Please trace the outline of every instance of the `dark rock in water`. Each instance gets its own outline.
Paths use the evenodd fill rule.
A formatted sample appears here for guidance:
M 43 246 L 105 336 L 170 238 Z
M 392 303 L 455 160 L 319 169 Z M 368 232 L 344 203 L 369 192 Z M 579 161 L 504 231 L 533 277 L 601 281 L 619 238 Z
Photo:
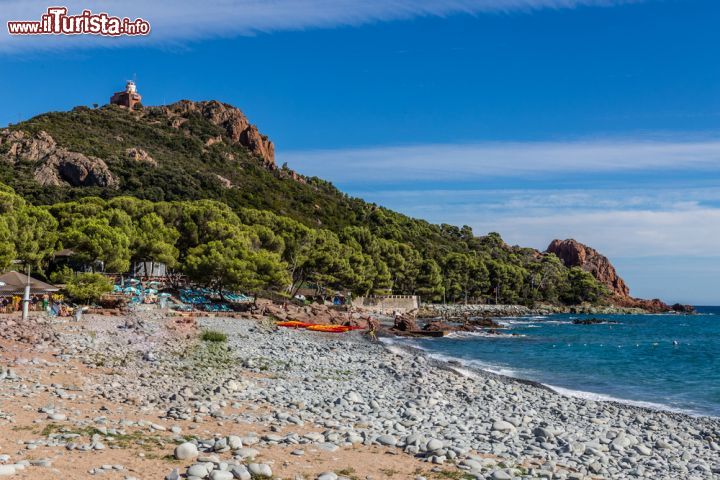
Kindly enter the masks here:
M 584 325 L 605 324 L 615 324 L 620 323 L 616 321 L 598 318 L 592 318 L 586 319 L 572 319 L 572 323 L 576 325 Z
M 696 311 L 695 308 L 691 305 L 685 305 L 677 303 L 671 306 L 672 311 L 679 313 L 689 314 L 693 314 L 697 312 Z
M 453 331 L 457 330 L 457 327 L 438 321 L 433 321 L 435 322 L 430 322 L 424 326 L 423 331 Z
M 418 330 L 418 327 L 414 317 L 410 315 L 399 315 L 395 317 L 393 329 L 400 331 L 414 331 Z
M 478 317 L 480 318 L 475 318 L 468 321 L 467 324 L 474 327 L 491 328 L 504 328 L 490 317 Z

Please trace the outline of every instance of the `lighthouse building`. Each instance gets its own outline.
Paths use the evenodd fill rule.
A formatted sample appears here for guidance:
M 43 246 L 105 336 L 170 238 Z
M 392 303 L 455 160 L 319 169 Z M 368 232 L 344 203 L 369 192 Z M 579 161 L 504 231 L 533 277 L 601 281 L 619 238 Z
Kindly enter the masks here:
M 126 85 L 125 91 L 119 92 L 114 93 L 110 100 L 110 103 L 133 109 L 136 104 L 140 103 L 142 99 L 141 95 L 137 93 L 137 89 L 136 84 L 132 81 L 128 81 Z

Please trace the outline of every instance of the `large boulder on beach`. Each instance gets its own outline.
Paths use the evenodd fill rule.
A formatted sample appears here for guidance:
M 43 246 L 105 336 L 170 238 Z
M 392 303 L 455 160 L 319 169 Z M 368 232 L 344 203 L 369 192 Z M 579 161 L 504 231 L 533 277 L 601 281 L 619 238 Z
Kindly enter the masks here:
M 196 445 L 190 442 L 186 442 L 179 445 L 175 448 L 174 455 L 176 459 L 180 460 L 184 460 L 196 458 L 199 454 L 198 449 Z
M 247 467 L 250 474 L 254 477 L 272 477 L 272 471 L 270 466 L 266 464 L 250 463 Z

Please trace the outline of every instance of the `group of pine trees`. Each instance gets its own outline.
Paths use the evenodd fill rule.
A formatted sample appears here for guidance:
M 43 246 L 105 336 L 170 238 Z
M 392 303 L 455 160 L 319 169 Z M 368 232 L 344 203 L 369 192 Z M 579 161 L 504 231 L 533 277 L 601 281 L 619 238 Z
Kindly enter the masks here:
M 338 231 L 310 227 L 290 218 L 264 210 L 230 207 L 224 203 L 212 200 L 157 202 L 126 196 L 105 199 L 90 197 L 43 206 L 31 205 L 9 187 L 1 186 L 0 191 L 0 268 L 6 268 L 18 260 L 51 279 L 53 254 L 61 248 L 72 249 L 74 260 L 91 266 L 100 265 L 105 272 L 125 273 L 134 262 L 159 262 L 199 283 L 219 290 L 230 289 L 253 292 L 269 289 L 295 294 L 301 286 L 312 285 L 328 291 L 348 290 L 357 295 L 380 294 L 418 294 L 424 301 L 524 303 L 544 302 L 573 304 L 600 301 L 607 292 L 589 273 L 577 268 L 567 269 L 555 255 L 541 255 L 535 250 L 507 246 L 496 232 L 483 237 L 475 237 L 469 227 L 440 226 L 443 236 L 455 241 L 442 243 L 429 238 L 378 209 L 366 225 L 346 226 Z

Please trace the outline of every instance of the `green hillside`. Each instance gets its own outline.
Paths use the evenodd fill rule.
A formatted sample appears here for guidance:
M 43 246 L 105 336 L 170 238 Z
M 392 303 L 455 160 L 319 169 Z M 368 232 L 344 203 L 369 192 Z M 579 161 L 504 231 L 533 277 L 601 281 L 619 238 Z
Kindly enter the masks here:
M 10 127 L 0 139 L 0 180 L 23 200 L 6 191 L 0 235 L 16 236 L 21 225 L 34 224 L 25 217 L 43 218 L 42 210 L 58 224 L 46 239 L 18 244 L 6 256 L 25 257 L 47 271 L 51 252 L 60 247 L 72 248 L 86 261 L 102 261 L 120 271 L 132 261 L 145 260 L 164 261 L 208 284 L 217 284 L 224 271 L 232 271 L 220 283 L 238 288 L 283 288 L 284 284 L 311 282 L 332 288 L 347 288 L 359 294 L 374 293 L 418 294 L 431 301 L 495 300 L 497 285 L 499 302 L 531 304 L 538 301 L 560 303 L 600 302 L 607 291 L 589 274 L 577 268 L 568 270 L 555 256 L 505 244 L 497 233 L 476 237 L 468 226 L 434 225 L 346 195 L 324 180 L 299 176 L 286 168 L 278 168 L 229 135 L 229 128 L 219 123 L 219 112 L 235 122 L 244 121 L 241 113 L 214 101 L 213 119 L 199 111 L 171 111 L 164 107 L 146 107 L 135 112 L 116 106 L 47 113 Z M 203 274 L 211 257 L 221 255 L 253 264 L 251 275 L 240 266 L 219 266 L 214 276 Z M 88 185 L 73 186 L 73 177 L 85 175 L 87 168 L 102 170 L 105 164 L 113 180 L 100 185 L 89 175 Z M 98 238 L 128 246 L 118 254 L 94 248 Z M 58 147 L 47 147 L 42 141 L 41 132 L 47 133 Z M 127 153 L 132 148 L 150 157 L 143 161 Z M 149 229 L 157 234 L 140 241 Z M 263 261 L 268 271 L 258 272 Z

